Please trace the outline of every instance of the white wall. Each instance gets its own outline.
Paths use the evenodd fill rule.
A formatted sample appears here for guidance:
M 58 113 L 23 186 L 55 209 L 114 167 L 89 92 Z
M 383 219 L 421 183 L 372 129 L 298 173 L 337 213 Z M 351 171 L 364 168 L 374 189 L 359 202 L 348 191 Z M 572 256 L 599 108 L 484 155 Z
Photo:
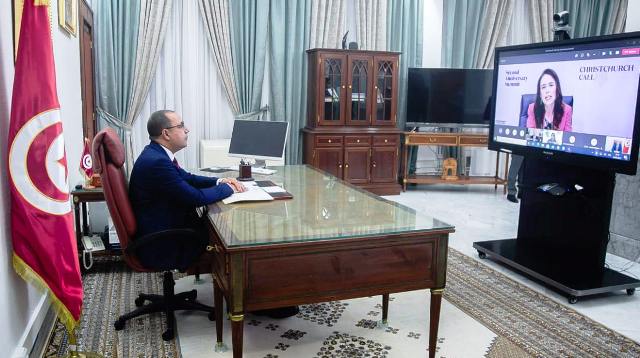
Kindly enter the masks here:
M 634 0 L 628 0 L 627 16 L 626 23 L 625 32 L 640 31 L 640 1 Z
M 23 345 L 30 350 L 48 305 L 42 302 L 43 295 L 27 284 L 14 273 L 11 260 L 12 254 L 10 234 L 10 203 L 8 182 L 5 167 L 12 87 L 14 74 L 11 8 L 11 1 L 1 1 L 0 6 L 0 150 L 2 170 L 0 170 L 0 318 L 0 357 L 11 357 L 17 349 Z M 82 134 L 79 59 L 79 38 L 66 35 L 57 24 L 57 0 L 51 2 L 54 51 L 56 65 L 58 92 L 65 135 L 67 160 L 69 164 L 70 186 L 80 181 L 80 174 L 77 169 L 82 148 Z

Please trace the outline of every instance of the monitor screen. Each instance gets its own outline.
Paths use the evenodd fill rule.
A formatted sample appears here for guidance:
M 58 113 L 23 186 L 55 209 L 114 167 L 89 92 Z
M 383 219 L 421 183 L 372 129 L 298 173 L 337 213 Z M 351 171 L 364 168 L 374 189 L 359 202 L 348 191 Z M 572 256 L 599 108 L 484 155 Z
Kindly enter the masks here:
M 288 131 L 288 122 L 276 121 L 235 120 L 229 148 L 229 156 L 259 159 L 264 160 L 277 160 L 283 158 Z
M 640 109 L 638 98 L 640 78 L 640 32 L 573 40 L 497 48 L 495 53 L 494 98 L 490 129 L 490 149 L 511 151 L 515 153 L 562 161 L 572 164 L 630 174 L 635 174 L 637 164 Z
M 493 75 L 493 70 L 473 69 L 426 68 L 409 68 L 408 75 L 407 120 L 408 124 L 430 124 L 455 126 L 466 125 L 482 125 L 487 126 L 489 122 L 489 102 L 492 91 Z

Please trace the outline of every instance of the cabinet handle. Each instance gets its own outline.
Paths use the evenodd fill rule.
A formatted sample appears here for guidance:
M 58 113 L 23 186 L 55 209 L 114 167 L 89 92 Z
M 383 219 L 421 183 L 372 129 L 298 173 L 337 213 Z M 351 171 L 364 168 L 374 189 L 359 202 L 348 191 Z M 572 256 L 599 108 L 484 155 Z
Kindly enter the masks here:
M 372 166 L 375 168 L 376 167 L 376 163 L 374 162 L 372 162 Z
M 429 140 L 429 142 L 433 143 L 437 141 L 437 139 L 435 138 L 428 138 Z
M 384 143 L 387 143 L 389 141 L 386 139 L 385 138 Z
M 342 88 L 345 89 L 345 85 L 342 85 Z
M 342 164 L 339 164 L 338 167 L 341 168 L 342 168 Z
M 332 143 L 332 140 L 330 139 L 329 138 L 328 143 Z
M 347 168 L 350 166 L 347 164 L 345 164 L 344 167 Z
M 349 85 L 348 88 L 351 89 L 352 89 L 352 85 Z
M 359 138 L 356 142 L 359 143 L 360 143 L 360 142 Z

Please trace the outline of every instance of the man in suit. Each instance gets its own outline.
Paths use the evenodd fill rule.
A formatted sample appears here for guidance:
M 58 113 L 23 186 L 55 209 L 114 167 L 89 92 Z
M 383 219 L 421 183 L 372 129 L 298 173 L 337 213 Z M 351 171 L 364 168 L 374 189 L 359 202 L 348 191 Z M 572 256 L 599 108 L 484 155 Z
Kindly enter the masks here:
M 181 168 L 174 157 L 175 153 L 187 146 L 188 135 L 189 131 L 177 113 L 167 110 L 153 112 L 148 121 L 147 128 L 151 142 L 144 149 L 134 164 L 129 183 L 129 194 L 137 223 L 137 237 L 170 229 L 179 229 L 183 228 L 194 229 L 198 234 L 196 238 L 190 242 L 180 242 L 179 262 L 190 263 L 203 253 L 208 243 L 208 236 L 205 222 L 198 217 L 195 209 L 223 199 L 236 192 L 241 192 L 245 190 L 244 186 L 234 179 L 200 176 L 189 173 Z M 143 264 L 152 262 L 156 265 L 164 260 L 175 259 L 175 245 L 165 247 L 160 243 L 149 250 L 137 253 L 138 258 Z

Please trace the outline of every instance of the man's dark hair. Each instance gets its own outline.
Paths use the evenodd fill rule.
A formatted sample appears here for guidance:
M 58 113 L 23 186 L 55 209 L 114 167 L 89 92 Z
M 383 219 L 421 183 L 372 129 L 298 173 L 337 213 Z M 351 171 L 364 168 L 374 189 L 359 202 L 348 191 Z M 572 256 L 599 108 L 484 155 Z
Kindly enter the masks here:
M 175 111 L 169 110 L 159 110 L 151 114 L 148 121 L 147 125 L 147 129 L 149 134 L 149 138 L 152 140 L 158 137 L 162 134 L 162 130 L 170 126 L 169 118 L 165 115 L 168 113 L 172 113 Z

